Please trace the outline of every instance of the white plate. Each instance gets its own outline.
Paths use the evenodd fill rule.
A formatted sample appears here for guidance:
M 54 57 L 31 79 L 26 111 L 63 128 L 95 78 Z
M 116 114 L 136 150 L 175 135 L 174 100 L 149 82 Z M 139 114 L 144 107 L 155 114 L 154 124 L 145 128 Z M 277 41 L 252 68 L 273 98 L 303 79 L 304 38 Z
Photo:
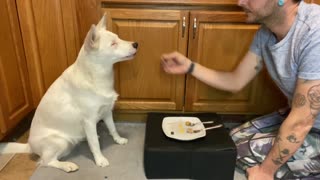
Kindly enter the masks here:
M 206 131 L 204 126 L 201 122 L 199 118 L 195 117 L 165 117 L 162 122 L 162 129 L 166 136 L 174 139 L 186 141 L 197 139 L 206 136 Z M 197 123 L 196 125 L 192 126 L 187 126 L 186 123 L 187 121 L 193 123 Z M 194 130 L 201 130 L 198 132 L 194 132 Z M 192 132 L 194 133 L 190 133 L 190 131 Z

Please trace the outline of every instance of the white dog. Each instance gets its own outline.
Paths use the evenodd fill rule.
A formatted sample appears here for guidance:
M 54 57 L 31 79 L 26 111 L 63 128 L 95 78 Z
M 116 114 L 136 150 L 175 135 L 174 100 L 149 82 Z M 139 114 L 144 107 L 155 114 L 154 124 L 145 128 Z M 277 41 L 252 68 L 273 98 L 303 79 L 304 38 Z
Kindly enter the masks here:
M 104 15 L 97 26 L 93 25 L 87 35 L 84 43 L 74 64 L 67 68 L 63 73 L 51 86 L 43 97 L 35 113 L 31 126 L 29 139 L 27 144 L 13 143 L 2 143 L 0 146 L 0 153 L 35 153 L 39 155 L 41 159 L 40 164 L 46 166 L 58 168 L 67 172 L 75 171 L 79 168 L 75 163 L 59 161 L 60 158 L 68 154 L 79 141 L 87 139 L 91 151 L 94 157 L 96 165 L 103 167 L 109 165 L 108 161 L 101 152 L 96 129 L 97 122 L 102 119 L 106 125 L 115 142 L 119 144 L 125 144 L 129 141 L 124 138 L 120 137 L 115 127 L 112 115 L 112 110 L 118 95 L 114 89 L 113 64 L 117 62 L 133 58 L 137 51 L 138 43 L 130 42 L 122 40 L 116 35 L 106 30 L 106 19 Z

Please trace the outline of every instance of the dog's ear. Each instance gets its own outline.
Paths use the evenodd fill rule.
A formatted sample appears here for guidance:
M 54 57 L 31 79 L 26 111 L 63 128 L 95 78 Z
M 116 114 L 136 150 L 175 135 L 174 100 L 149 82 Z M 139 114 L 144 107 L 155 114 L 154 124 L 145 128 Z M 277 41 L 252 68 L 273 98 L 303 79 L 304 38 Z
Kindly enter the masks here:
M 97 28 L 101 28 L 106 29 L 106 14 L 105 12 L 103 16 L 97 25 Z
M 98 49 L 99 45 L 99 37 L 97 31 L 97 27 L 94 25 L 92 25 L 89 31 L 86 36 L 84 43 L 84 47 L 86 51 L 91 51 L 93 50 Z

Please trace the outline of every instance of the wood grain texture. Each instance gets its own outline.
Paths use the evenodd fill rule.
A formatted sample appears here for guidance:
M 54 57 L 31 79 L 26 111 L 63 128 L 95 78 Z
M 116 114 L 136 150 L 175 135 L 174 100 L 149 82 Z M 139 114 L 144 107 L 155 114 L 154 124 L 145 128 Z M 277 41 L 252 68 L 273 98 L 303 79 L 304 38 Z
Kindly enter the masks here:
M 315 3 L 320 5 L 320 0 L 311 0 L 312 3 Z
M 67 64 L 70 65 L 74 63 L 76 59 L 81 46 L 80 39 L 79 29 L 77 21 L 77 14 L 76 3 L 79 1 L 73 0 L 62 0 L 61 3 L 62 12 L 63 26 L 65 40 L 67 57 Z
M 40 100 L 48 88 L 63 71 L 76 60 L 79 51 L 85 36 L 91 24 L 96 24 L 101 17 L 100 1 L 96 0 L 79 1 L 75 0 L 58 0 L 54 1 L 32 0 L 17 0 L 19 16 L 21 25 L 23 39 L 28 65 L 30 80 L 32 87 L 34 106 L 37 106 Z
M 38 37 L 37 37 L 35 24 L 33 16 L 34 16 L 33 11 L 32 4 L 32 0 L 17 0 L 17 5 L 18 13 L 20 21 L 21 33 L 23 40 L 26 57 L 27 64 L 28 68 L 28 72 L 30 79 L 34 107 L 36 107 L 45 91 L 45 88 L 43 82 L 42 70 L 40 66 L 37 66 L 41 60 L 40 54 L 38 46 Z
M 84 1 L 74 0 L 74 3 L 76 7 L 76 20 L 78 27 L 80 43 L 81 45 L 83 41 L 92 24 L 97 24 L 100 19 L 102 16 L 101 4 L 100 0 L 86 0 Z
M 243 12 L 226 12 L 196 11 L 192 11 L 190 18 L 192 20 L 196 19 L 197 28 L 195 29 L 190 25 L 189 57 L 196 62 L 209 68 L 221 71 L 233 71 L 238 65 L 248 50 L 256 31 L 260 26 L 245 23 L 246 17 Z M 215 89 L 204 84 L 190 76 L 187 77 L 186 98 L 185 104 L 186 108 L 186 111 L 208 111 L 226 113 L 264 113 L 270 109 L 265 106 L 259 106 L 264 101 L 271 97 L 261 97 L 262 93 L 266 87 L 263 81 L 264 75 L 260 74 L 249 84 L 242 90 L 235 94 Z M 274 108 L 277 107 L 278 101 L 274 101 L 274 105 L 270 106 Z M 272 89 L 276 91 L 278 89 Z
M 35 106 L 36 106 L 47 89 L 52 83 L 64 70 L 68 65 L 68 59 L 65 40 L 60 1 L 23 0 L 18 0 L 18 10 L 21 24 L 22 34 L 28 64 L 29 74 L 31 80 L 30 82 L 32 86 L 33 98 Z
M 183 53 L 186 53 L 186 48 L 188 36 L 187 31 L 184 31 L 184 35 L 182 38 L 182 20 L 184 16 L 188 22 L 188 14 L 186 11 L 174 10 L 149 10 L 119 9 L 104 9 L 107 14 L 108 20 L 108 29 L 119 35 L 119 37 L 126 40 L 138 42 L 139 46 L 138 52 L 134 60 L 127 61 L 118 63 L 115 67 L 116 79 L 116 88 L 120 96 L 115 109 L 157 110 L 182 110 L 184 94 L 184 76 L 175 76 L 164 73 L 160 65 L 160 58 L 163 53 L 178 50 Z
M 177 5 L 235 5 L 237 4 L 237 0 L 129 0 L 101 0 L 101 2 L 105 3 L 109 3 L 128 4 L 158 4 Z
M 1 107 L 0 105 L 0 139 L 2 139 L 4 137 L 7 130 L 7 127 L 5 122 L 6 120 L 5 116 L 2 109 L 3 109 L 4 104 L 2 103 L 0 103 Z M 0 93 L 3 94 L 1 91 L 0 89 Z M 1 57 L 0 60 L 1 62 Z M 2 80 L 1 78 L 0 80 Z
M 238 0 L 101 0 L 102 3 L 111 4 L 131 4 L 142 5 L 140 4 L 149 5 L 236 5 L 238 4 Z M 304 0 L 305 2 L 309 3 L 313 2 L 312 3 L 320 4 L 320 0 Z
M 39 54 L 41 58 L 39 63 L 33 65 L 41 67 L 41 76 L 44 78 L 42 83 L 46 90 L 50 86 L 55 79 L 61 74 L 68 65 L 67 55 L 63 23 L 61 7 L 61 1 L 50 1 L 36 0 L 32 0 L 32 8 L 34 20 L 34 24 L 37 38 Z
M 1 102 L 1 118 L 0 128 L 2 133 L 6 133 L 12 129 L 24 116 L 32 110 L 33 106 L 32 102 L 31 93 L 27 71 L 25 55 L 23 47 L 22 42 L 19 25 L 15 1 L 8 0 L 0 1 L 0 17 L 1 21 L 0 26 L 0 42 L 2 42 L 0 45 L 0 76 L 1 82 L 0 86 Z

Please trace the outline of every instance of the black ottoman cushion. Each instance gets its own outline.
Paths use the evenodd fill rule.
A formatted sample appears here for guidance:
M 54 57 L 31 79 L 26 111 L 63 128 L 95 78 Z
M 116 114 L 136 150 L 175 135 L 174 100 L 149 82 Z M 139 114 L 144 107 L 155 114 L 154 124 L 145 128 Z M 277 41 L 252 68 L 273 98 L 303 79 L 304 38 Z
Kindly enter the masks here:
M 166 137 L 162 129 L 162 121 L 164 117 L 173 116 L 186 116 L 197 117 L 202 121 L 207 121 L 214 120 L 215 124 L 206 125 L 206 127 L 216 125 L 221 123 L 220 117 L 214 113 L 179 114 L 167 113 L 149 113 L 147 119 L 144 152 L 144 165 L 146 177 L 149 179 L 168 179 L 179 178 L 202 179 L 215 179 L 232 180 L 234 176 L 234 172 L 236 156 L 236 148 L 225 127 L 207 131 L 206 137 L 190 141 L 180 141 Z

